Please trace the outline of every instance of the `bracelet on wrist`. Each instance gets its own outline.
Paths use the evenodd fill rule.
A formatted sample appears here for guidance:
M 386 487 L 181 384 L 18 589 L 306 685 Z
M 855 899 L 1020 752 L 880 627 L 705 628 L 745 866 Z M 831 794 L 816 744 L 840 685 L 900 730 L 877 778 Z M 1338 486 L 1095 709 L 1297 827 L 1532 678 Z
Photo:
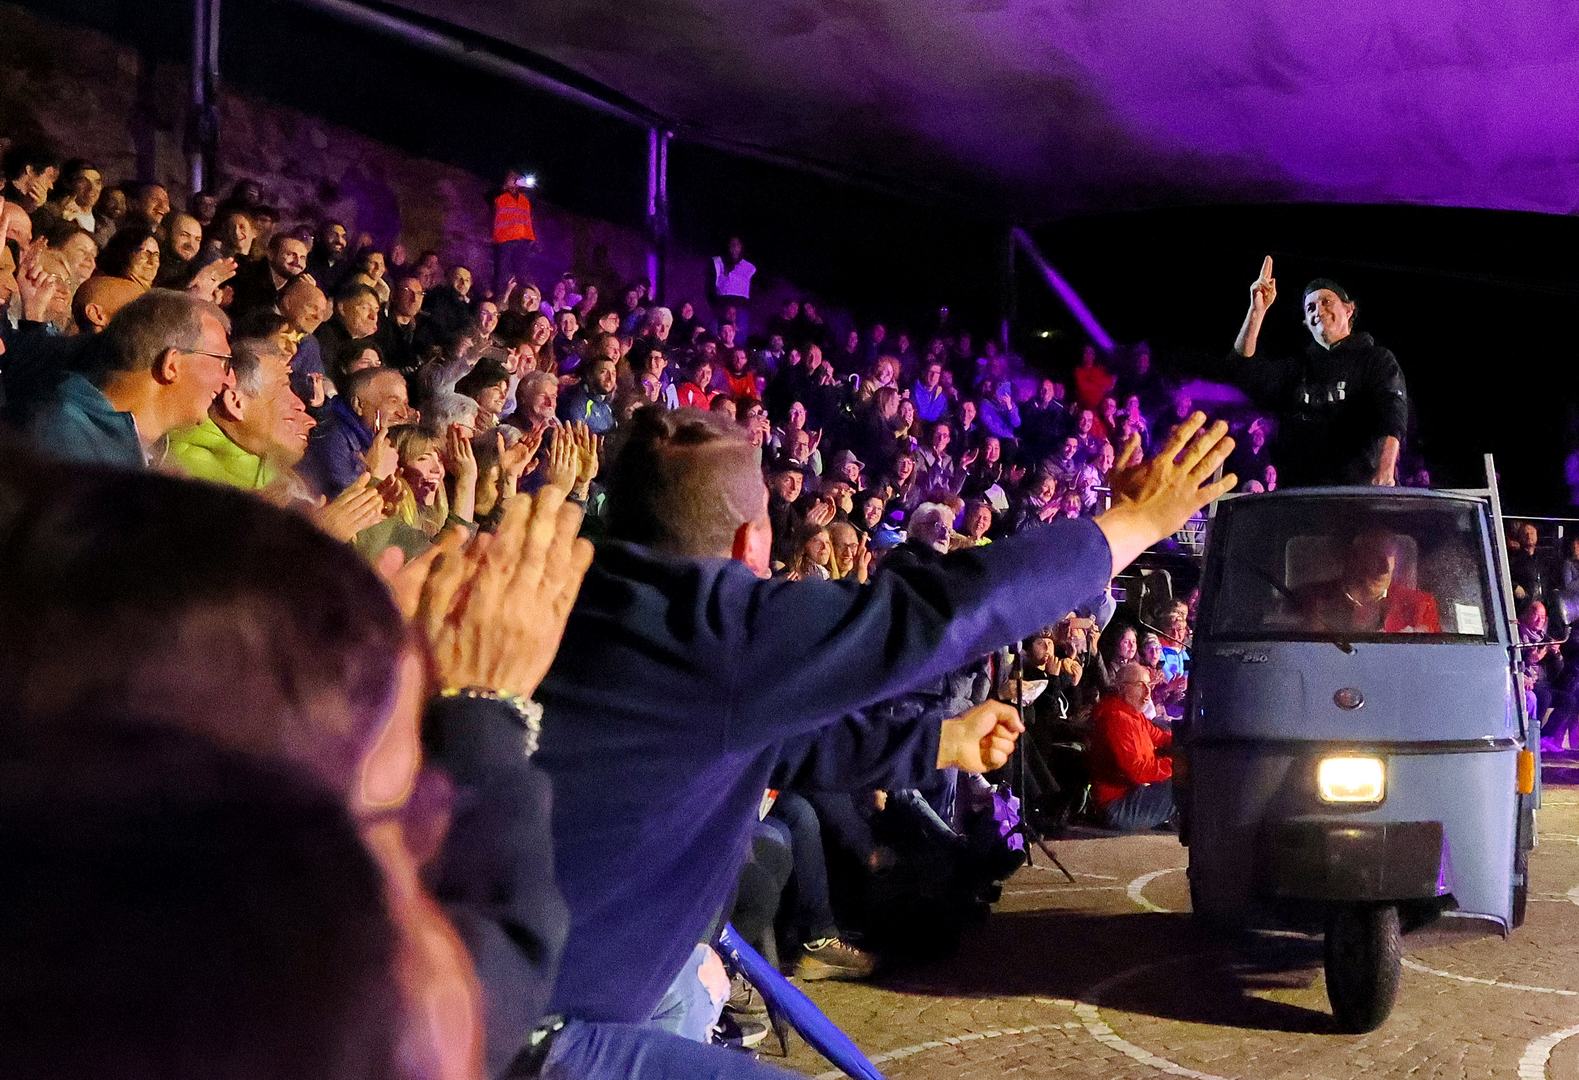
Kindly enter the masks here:
M 493 702 L 507 707 L 523 729 L 523 739 L 525 755 L 530 758 L 538 748 L 543 712 L 542 706 L 529 698 L 514 693 L 476 686 L 443 688 L 438 697 L 446 699 L 458 698 Z

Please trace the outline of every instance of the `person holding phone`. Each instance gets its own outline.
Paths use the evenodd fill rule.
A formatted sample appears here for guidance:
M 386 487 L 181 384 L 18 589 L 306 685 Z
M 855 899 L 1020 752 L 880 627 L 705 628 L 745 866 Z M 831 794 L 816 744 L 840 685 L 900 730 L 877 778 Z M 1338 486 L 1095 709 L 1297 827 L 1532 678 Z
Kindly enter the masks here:
M 526 281 L 530 278 L 529 259 L 536 246 L 532 201 L 529 191 L 535 187 L 535 176 L 512 169 L 506 175 L 502 188 L 492 200 L 494 215 L 492 230 L 494 249 L 494 289 L 496 294 L 502 293 L 508 280 Z

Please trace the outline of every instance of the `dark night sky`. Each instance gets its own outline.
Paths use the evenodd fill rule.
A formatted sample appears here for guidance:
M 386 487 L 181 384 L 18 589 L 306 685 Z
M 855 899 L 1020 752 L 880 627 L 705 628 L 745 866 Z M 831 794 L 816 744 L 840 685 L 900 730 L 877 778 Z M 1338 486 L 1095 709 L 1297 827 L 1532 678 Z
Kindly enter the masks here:
M 1556 216 L 1423 207 L 1312 206 L 1218 207 L 1105 215 L 1067 221 L 1037 230 L 1045 256 L 1071 280 L 1116 339 L 1148 339 L 1160 356 L 1188 367 L 1191 358 L 1228 349 L 1240 324 L 1263 254 L 1274 255 L 1280 297 L 1269 318 L 1268 347 L 1293 351 L 1309 339 L 1298 322 L 1299 291 L 1312 276 L 1331 276 L 1351 291 L 1360 307 L 1359 325 L 1396 352 L 1409 380 L 1418 434 L 1437 483 L 1470 484 L 1482 479 L 1480 455 L 1489 450 L 1497 455 L 1507 503 L 1516 510 L 1558 509 L 1567 500 L 1560 473 L 1569 413 L 1576 401 L 1572 325 L 1579 308 L 1579 269 L 1570 255 L 1579 239 L 1579 220 Z M 1021 279 L 1021 325 L 1026 330 L 1066 328 L 1070 322 L 1036 281 Z

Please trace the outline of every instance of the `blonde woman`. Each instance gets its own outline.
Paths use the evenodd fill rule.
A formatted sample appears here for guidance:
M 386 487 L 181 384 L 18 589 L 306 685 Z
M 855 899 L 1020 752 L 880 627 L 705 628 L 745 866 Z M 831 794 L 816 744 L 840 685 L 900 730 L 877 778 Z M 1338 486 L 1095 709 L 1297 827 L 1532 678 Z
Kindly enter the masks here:
M 475 514 L 478 468 L 470 440 L 458 426 L 452 426 L 443 436 L 414 425 L 400 425 L 389 430 L 397 454 L 400 491 L 396 503 L 396 512 L 402 521 L 434 539 L 450 524 L 472 529 Z M 447 476 L 453 491 L 446 491 Z

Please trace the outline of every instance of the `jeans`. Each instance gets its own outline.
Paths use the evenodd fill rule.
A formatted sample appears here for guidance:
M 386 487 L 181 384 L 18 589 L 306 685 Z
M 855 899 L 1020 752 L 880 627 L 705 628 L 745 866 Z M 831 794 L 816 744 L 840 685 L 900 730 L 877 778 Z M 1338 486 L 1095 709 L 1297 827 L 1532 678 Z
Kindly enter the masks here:
M 804 797 L 788 791 L 780 793 L 769 813 L 769 820 L 780 822 L 788 828 L 793 856 L 793 880 L 795 888 L 794 929 L 802 942 L 811 942 L 837 935 L 837 929 L 830 900 L 827 863 L 822 841 L 821 826 L 814 809 Z
M 750 859 L 742 868 L 729 920 L 743 940 L 757 950 L 771 955 L 774 951 L 770 945 L 781 897 L 793 871 L 790 836 L 785 824 L 771 818 L 758 822 L 753 836 Z
M 1165 822 L 1173 814 L 1175 807 L 1171 779 L 1139 786 L 1102 810 L 1103 823 L 1112 828 L 1128 831 L 1142 830 L 1152 828 Z
M 801 1076 L 757 1061 L 739 1050 L 695 1042 L 646 1024 L 589 1022 L 572 1020 L 554 1037 L 538 1076 L 545 1080 L 802 1080 Z
M 723 1002 L 713 1002 L 699 975 L 701 965 L 711 951 L 710 946 L 698 944 L 656 1007 L 650 1023 L 658 1028 L 694 1042 L 708 1043 L 712 1027 L 717 1023 Z
M 494 277 L 493 286 L 496 299 L 502 296 L 505 285 L 511 277 L 516 278 L 518 293 L 531 280 L 530 259 L 537 242 L 529 240 L 516 240 L 494 245 Z

